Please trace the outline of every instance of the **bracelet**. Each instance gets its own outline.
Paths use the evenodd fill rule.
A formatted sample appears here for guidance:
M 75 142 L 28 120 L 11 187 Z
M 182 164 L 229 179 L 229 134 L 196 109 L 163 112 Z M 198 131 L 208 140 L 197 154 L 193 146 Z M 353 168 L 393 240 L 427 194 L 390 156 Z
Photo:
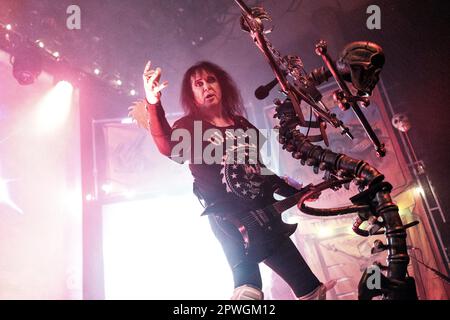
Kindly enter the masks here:
M 149 109 L 149 107 L 156 107 L 161 105 L 161 103 L 159 100 L 157 103 L 153 104 L 149 103 L 147 99 L 145 98 L 144 98 L 146 110 L 148 111 Z

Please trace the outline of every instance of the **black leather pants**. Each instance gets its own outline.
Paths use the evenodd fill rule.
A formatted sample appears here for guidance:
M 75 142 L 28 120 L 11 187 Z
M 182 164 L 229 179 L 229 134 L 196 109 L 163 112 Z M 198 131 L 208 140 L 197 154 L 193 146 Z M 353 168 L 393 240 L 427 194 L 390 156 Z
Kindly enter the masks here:
M 320 282 L 311 270 L 290 238 L 286 237 L 285 241 L 275 246 L 268 245 L 268 256 L 262 261 L 256 261 L 251 259 L 246 255 L 243 241 L 236 240 L 240 235 L 239 231 L 231 224 L 227 226 L 219 225 L 213 214 L 208 216 L 213 232 L 221 244 L 233 274 L 235 288 L 246 284 L 262 289 L 262 281 L 259 267 L 259 263 L 263 262 L 282 278 L 291 288 L 296 296 L 299 297 L 309 293 L 319 286 Z

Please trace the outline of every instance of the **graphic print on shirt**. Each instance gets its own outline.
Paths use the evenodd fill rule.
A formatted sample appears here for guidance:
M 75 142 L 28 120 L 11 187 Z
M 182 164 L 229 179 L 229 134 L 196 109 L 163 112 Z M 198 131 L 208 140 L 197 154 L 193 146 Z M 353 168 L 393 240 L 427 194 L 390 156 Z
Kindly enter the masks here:
M 250 143 L 244 143 L 238 138 L 243 138 L 235 135 L 231 136 L 228 131 L 225 139 L 232 139 L 233 143 L 232 146 L 227 148 L 221 162 L 221 168 L 222 182 L 226 189 L 227 193 L 232 193 L 238 197 L 245 200 L 254 200 L 259 197 L 263 197 L 263 190 L 262 186 L 264 182 L 265 178 L 261 173 L 261 167 L 258 158 L 258 150 L 257 145 Z

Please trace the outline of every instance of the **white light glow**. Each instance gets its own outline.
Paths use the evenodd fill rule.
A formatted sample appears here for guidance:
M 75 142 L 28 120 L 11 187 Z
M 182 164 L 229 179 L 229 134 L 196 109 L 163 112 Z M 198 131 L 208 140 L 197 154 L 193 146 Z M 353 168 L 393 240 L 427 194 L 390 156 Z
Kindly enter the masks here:
M 211 232 L 208 217 L 200 217 L 201 207 L 195 197 L 191 193 L 181 196 L 165 197 L 161 196 L 146 200 L 112 204 L 103 207 L 103 234 L 105 293 L 106 299 L 152 299 L 156 300 L 167 299 L 228 299 L 232 296 L 233 286 L 232 275 L 219 243 Z
M 132 89 L 131 91 L 130 89 L 130 94 L 131 96 L 135 96 L 136 94 L 136 90 Z
M 100 69 L 96 68 L 94 70 L 94 74 L 99 75 L 101 73 Z
M 72 103 L 73 86 L 69 82 L 63 81 L 59 81 L 57 85 L 48 92 L 46 96 L 42 99 L 37 108 L 36 124 L 39 132 L 51 132 L 61 127 L 67 120 L 69 116 Z
M 121 120 L 121 124 L 131 124 L 133 123 L 133 119 L 129 117 L 130 118 L 124 118 Z
M 55 52 L 52 54 L 55 58 L 59 58 L 60 56 L 59 52 L 55 51 L 57 52 Z
M 128 199 L 132 199 L 136 196 L 136 192 L 132 190 L 126 190 L 128 191 L 124 192 L 124 196 Z
M 424 189 L 420 186 L 416 186 L 418 187 L 414 187 L 416 188 L 414 189 L 417 195 L 421 195 L 423 196 L 425 194 Z
M 77 219 L 79 216 L 82 210 L 82 198 L 80 190 L 76 190 L 67 188 L 68 189 L 62 190 L 61 196 L 57 198 L 63 201 L 62 205 L 65 206 L 66 210 L 66 214 L 70 215 L 72 218 Z
M 1 178 L 0 179 L 0 204 L 4 204 L 13 210 L 20 214 L 24 214 L 23 213 L 22 209 L 17 206 L 12 200 L 9 193 L 8 184 L 11 180 L 5 180 Z
M 318 230 L 318 237 L 321 238 L 326 238 L 332 236 L 334 233 L 334 229 L 330 227 L 326 226 L 320 226 Z
M 44 48 L 45 46 L 43 42 L 38 40 L 37 43 L 40 48 Z
M 108 194 L 112 192 L 113 187 L 111 183 L 105 183 L 107 184 L 103 184 L 101 188 L 104 192 L 106 194 Z
M 116 79 L 116 84 L 119 86 L 123 85 L 122 84 L 122 82 L 119 78 L 117 81 Z
M 92 201 L 93 199 L 93 198 L 92 194 L 87 194 L 85 197 L 86 200 L 88 201 Z
M 11 24 L 7 24 L 6 27 L 7 30 L 12 30 L 12 28 Z

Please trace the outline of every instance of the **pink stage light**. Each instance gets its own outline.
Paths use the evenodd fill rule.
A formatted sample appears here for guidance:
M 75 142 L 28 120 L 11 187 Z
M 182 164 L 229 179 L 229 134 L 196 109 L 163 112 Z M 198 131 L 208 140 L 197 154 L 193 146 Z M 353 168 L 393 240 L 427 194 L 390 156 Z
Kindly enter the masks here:
M 69 116 L 72 103 L 73 85 L 66 81 L 59 81 L 55 87 L 51 89 L 38 105 L 36 121 L 37 128 L 39 132 L 51 132 L 61 127 L 67 120 Z

